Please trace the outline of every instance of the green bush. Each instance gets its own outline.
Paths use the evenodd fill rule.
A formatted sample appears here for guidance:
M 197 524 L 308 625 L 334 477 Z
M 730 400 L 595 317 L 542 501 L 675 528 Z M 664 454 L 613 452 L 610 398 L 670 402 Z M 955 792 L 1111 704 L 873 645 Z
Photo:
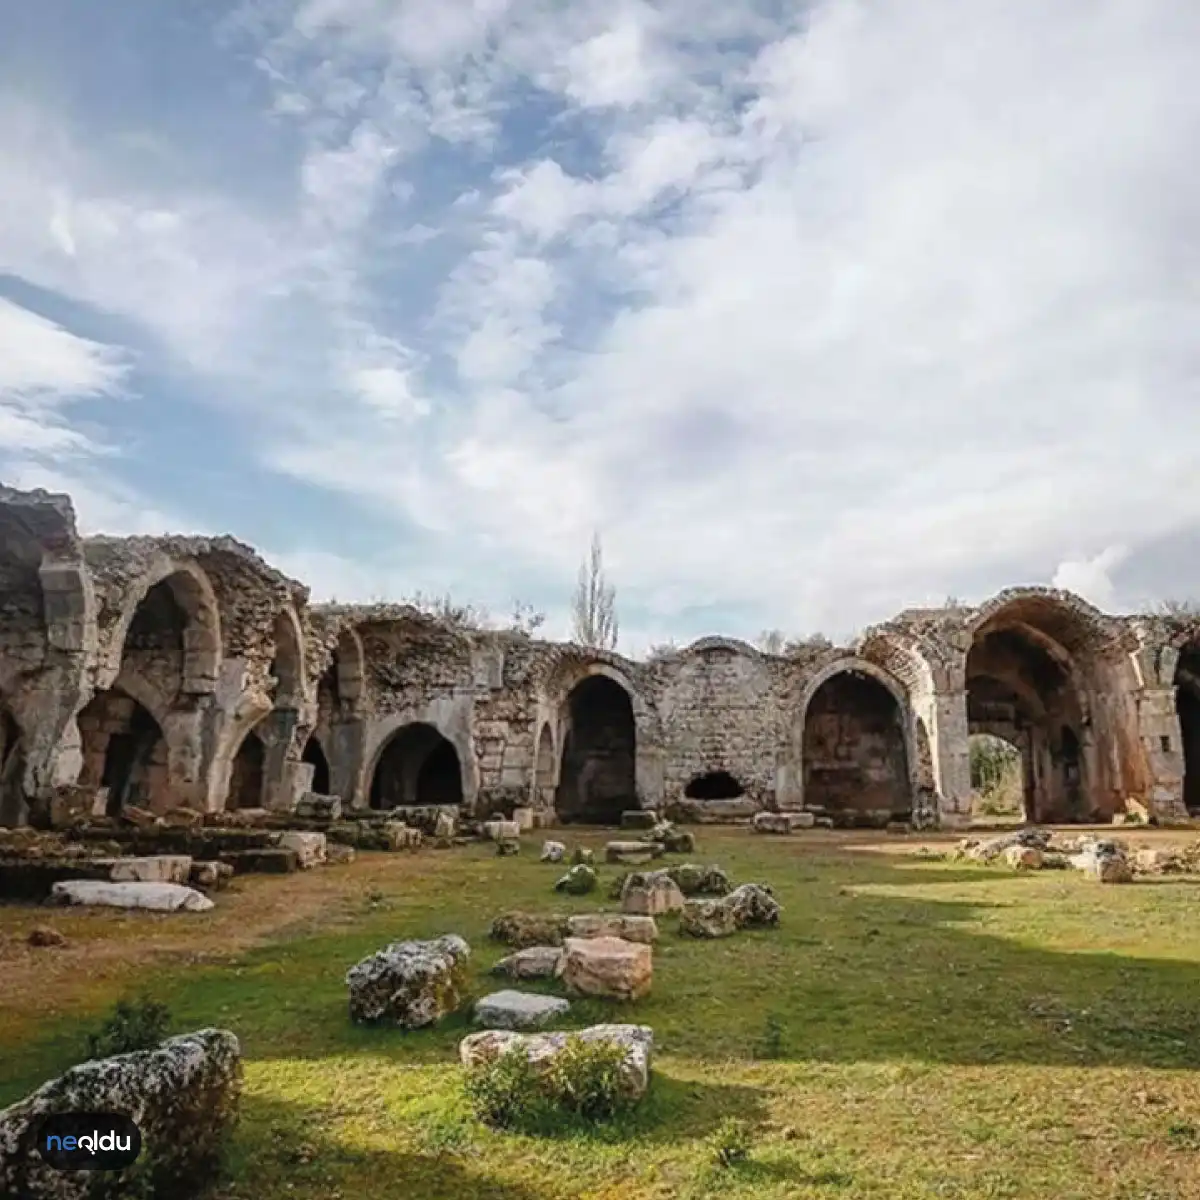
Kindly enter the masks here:
M 589 1123 L 611 1119 L 627 1107 L 628 1101 L 621 1088 L 621 1070 L 626 1051 L 619 1045 L 603 1042 L 586 1042 L 572 1035 L 561 1052 L 552 1059 L 535 1065 L 519 1048 L 500 1055 L 495 1060 L 468 1068 L 464 1083 L 465 1094 L 477 1118 L 494 1127 L 527 1132 L 546 1132 L 572 1122 Z
M 156 1048 L 167 1038 L 171 1020 L 170 1012 L 166 1005 L 144 998 L 118 1001 L 99 1030 L 87 1036 L 88 1057 L 94 1059 Z
M 709 1154 L 713 1165 L 724 1168 L 729 1168 L 748 1160 L 752 1146 L 752 1133 L 748 1123 L 734 1118 L 725 1118 L 710 1137 L 708 1141 Z

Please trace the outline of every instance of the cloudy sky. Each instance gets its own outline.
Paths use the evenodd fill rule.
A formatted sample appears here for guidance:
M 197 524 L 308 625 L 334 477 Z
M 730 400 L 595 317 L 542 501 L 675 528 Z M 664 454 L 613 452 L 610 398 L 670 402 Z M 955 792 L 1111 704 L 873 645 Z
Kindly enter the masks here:
M 52 0 L 9 7 L 0 48 L 0 479 L 73 493 L 84 530 L 233 532 L 312 585 L 317 598 L 362 599 L 446 590 L 504 613 L 518 597 L 545 609 L 561 635 L 577 565 L 598 528 L 618 595 L 625 651 L 715 631 L 751 637 L 765 627 L 843 635 L 906 606 L 982 598 L 1006 584 L 1058 582 L 1111 609 L 1200 592 L 1200 5 L 1191 0 L 739 0 L 121 0 Z

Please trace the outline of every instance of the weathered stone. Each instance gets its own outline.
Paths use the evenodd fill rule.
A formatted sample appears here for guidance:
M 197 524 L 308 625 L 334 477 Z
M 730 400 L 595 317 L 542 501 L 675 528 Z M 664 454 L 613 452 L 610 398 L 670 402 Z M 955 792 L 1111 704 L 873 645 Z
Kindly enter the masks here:
M 121 818 L 124 822 L 141 827 L 151 827 L 159 823 L 159 818 L 152 812 L 133 805 L 125 805 L 121 811 Z
M 557 863 L 562 862 L 566 854 L 566 848 L 564 844 L 558 841 L 548 840 L 543 843 L 540 859 L 543 862 Z
M 660 843 L 612 841 L 606 844 L 605 851 L 606 862 L 613 864 L 631 865 L 633 866 L 642 865 L 663 855 L 663 847 Z
M 460 1062 L 467 1068 L 492 1062 L 506 1053 L 523 1053 L 538 1067 L 548 1067 L 568 1044 L 570 1038 L 577 1038 L 586 1043 L 598 1042 L 622 1046 L 626 1050 L 619 1077 L 620 1093 L 632 1103 L 644 1096 L 649 1085 L 653 1051 L 653 1031 L 647 1026 L 607 1024 L 589 1027 L 575 1033 L 555 1033 L 523 1034 L 500 1030 L 484 1031 L 469 1035 L 459 1045 Z
M 499 960 L 492 969 L 493 974 L 519 980 L 543 978 L 552 978 L 557 975 L 562 952 L 561 945 L 554 946 L 533 946 L 520 950 Z
M 423 836 L 420 830 L 409 826 L 403 822 L 391 821 L 384 821 L 377 828 L 378 836 L 382 838 L 384 843 L 383 848 L 389 851 L 414 850 L 420 847 L 423 840 Z
M 299 860 L 296 851 L 288 848 L 266 848 L 227 852 L 220 854 L 220 860 L 232 867 L 235 875 L 251 873 L 280 874 L 296 872 L 299 868 Z
M 630 914 L 654 916 L 681 911 L 685 901 L 682 891 L 671 877 L 661 872 L 630 874 L 624 885 L 621 898 L 623 912 Z
M 731 935 L 739 929 L 736 910 L 719 899 L 688 900 L 681 913 L 680 922 L 680 933 L 699 938 L 717 938 Z
M 1035 846 L 1015 845 L 1007 848 L 1003 855 L 1004 860 L 1009 867 L 1019 870 L 1038 870 L 1044 865 L 1044 852 Z
M 50 926 L 40 925 L 31 929 L 26 939 L 27 944 L 33 947 L 60 947 L 67 944 L 67 939 L 61 932 Z
M 559 914 L 536 914 L 514 911 L 495 918 L 490 928 L 490 938 L 518 949 L 546 945 L 561 945 L 567 930 L 567 917 Z
M 653 968 L 652 951 L 648 944 L 628 941 L 618 937 L 600 937 L 588 938 L 568 937 L 564 943 L 564 952 L 560 967 L 562 979 L 568 991 L 578 995 L 630 1001 L 644 997 L 651 989 Z
M 142 1135 L 144 1171 L 153 1167 L 145 1182 L 155 1195 L 188 1198 L 208 1188 L 218 1168 L 224 1144 L 237 1121 L 242 1077 L 240 1048 L 236 1037 L 228 1031 L 208 1029 L 170 1039 L 156 1049 L 85 1062 L 46 1084 L 25 1099 L 0 1112 L 0 1195 L 18 1200 L 91 1200 L 98 1177 L 89 1171 L 63 1172 L 48 1165 L 31 1149 L 38 1127 L 48 1115 L 61 1113 L 116 1113 L 131 1119 Z
M 510 841 L 519 841 L 521 828 L 517 822 L 505 820 L 492 820 L 483 823 L 482 830 L 484 838 L 497 842 Z
M 695 836 L 691 831 L 677 829 L 671 822 L 658 822 L 638 840 L 661 846 L 664 852 L 675 853 L 693 853 L 695 849 Z
M 501 840 L 496 842 L 496 853 L 497 857 L 515 856 L 519 855 L 520 849 L 520 841 L 515 840 Z
M 575 865 L 585 865 L 592 866 L 595 862 L 595 855 L 593 850 L 589 848 L 581 846 L 577 846 L 572 855 L 572 863 Z
M 782 910 L 768 888 L 761 885 L 745 884 L 719 899 L 707 900 L 691 900 L 686 903 L 681 914 L 680 932 L 695 937 L 723 937 L 743 928 L 773 926 L 778 924 Z
M 534 827 L 534 810 L 527 807 L 516 807 L 513 811 L 512 822 L 516 824 L 521 832 L 532 830 Z
M 218 861 L 192 861 L 187 881 L 190 886 L 207 890 L 222 888 L 233 874 L 233 869 L 229 864 Z
M 197 810 L 185 807 L 177 807 L 166 810 L 162 815 L 162 822 L 165 826 L 180 828 L 193 828 L 202 825 L 204 814 Z
M 654 918 L 646 915 L 619 913 L 596 913 L 571 916 L 565 922 L 568 935 L 577 938 L 619 938 L 627 941 L 651 944 L 658 938 L 658 929 Z
M 200 912 L 213 909 L 213 902 L 192 888 L 172 883 L 132 882 L 110 882 L 78 880 L 57 883 L 52 886 L 50 900 L 56 904 L 146 909 L 158 911 L 177 911 Z
M 569 1012 L 570 1002 L 560 998 L 510 990 L 506 990 L 487 995 L 476 1003 L 474 1021 L 493 1029 L 513 1030 L 541 1028 Z
M 347 973 L 350 1018 L 357 1023 L 387 1022 L 408 1029 L 423 1028 L 434 1023 L 460 1008 L 467 987 L 467 967 L 470 951 L 466 941 L 457 935 L 446 935 L 433 940 L 396 942 L 360 962 Z
M 752 826 L 755 832 L 773 834 L 791 834 L 793 827 L 789 813 L 759 812 L 753 817 Z
M 354 847 L 331 842 L 326 848 L 326 861 L 328 865 L 344 865 L 354 861 L 356 854 Z
M 337 822 L 341 819 L 343 808 L 342 797 L 308 792 L 303 794 L 297 803 L 294 812 L 297 817 L 326 822 Z
M 665 872 L 677 885 L 685 897 L 698 896 L 724 896 L 731 890 L 731 883 L 725 872 L 717 866 L 708 866 L 691 863 L 685 863 L 666 868 Z
M 160 855 L 143 857 L 120 858 L 113 861 L 109 878 L 114 882 L 138 882 L 187 884 L 193 860 L 187 856 Z
M 577 865 L 572 867 L 555 883 L 555 890 L 574 895 L 582 895 L 590 893 L 596 889 L 597 883 L 597 876 L 594 868 L 584 865 Z
M 957 857 L 979 862 L 990 863 L 999 860 L 1013 846 L 1029 847 L 1043 852 L 1048 848 L 1052 834 L 1046 830 L 1027 828 L 1010 833 L 986 838 L 968 838 L 961 841 L 955 851 Z
M 443 810 L 437 813 L 435 820 L 433 836 L 439 840 L 452 839 L 456 836 L 457 824 L 454 815 L 450 812 Z

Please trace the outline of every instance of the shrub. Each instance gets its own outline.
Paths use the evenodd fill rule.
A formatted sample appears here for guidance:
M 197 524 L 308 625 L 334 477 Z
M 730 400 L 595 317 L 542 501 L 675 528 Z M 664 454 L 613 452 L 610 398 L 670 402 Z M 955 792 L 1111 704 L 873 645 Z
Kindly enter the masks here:
M 752 1133 L 746 1122 L 733 1118 L 725 1118 L 709 1138 L 709 1152 L 712 1163 L 717 1167 L 728 1168 L 746 1161 L 749 1157 L 752 1146 Z
M 756 1056 L 763 1060 L 774 1060 L 782 1058 L 785 1050 L 784 1041 L 785 1032 L 783 1022 L 779 1016 L 772 1014 L 766 1018 L 762 1035 L 759 1041 Z
M 500 1055 L 495 1060 L 468 1068 L 464 1083 L 465 1094 L 477 1118 L 492 1127 L 529 1132 L 546 1132 L 570 1122 L 590 1123 L 610 1119 L 627 1107 L 628 1101 L 621 1088 L 621 1071 L 626 1051 L 619 1045 L 603 1042 L 587 1042 L 571 1036 L 562 1050 L 550 1060 L 535 1065 L 519 1048 Z
M 172 1020 L 167 1005 L 144 998 L 118 1001 L 110 1014 L 99 1030 L 87 1036 L 88 1056 L 94 1059 L 157 1048 L 166 1038 Z

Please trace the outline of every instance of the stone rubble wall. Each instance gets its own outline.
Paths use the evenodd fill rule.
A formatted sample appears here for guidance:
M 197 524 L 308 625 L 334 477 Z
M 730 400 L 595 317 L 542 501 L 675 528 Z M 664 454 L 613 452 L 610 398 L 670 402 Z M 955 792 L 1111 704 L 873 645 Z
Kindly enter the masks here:
M 1189 616 L 1112 618 L 1067 592 L 1043 588 L 1008 589 L 981 606 L 911 609 L 865 632 L 851 648 L 815 642 L 772 656 L 735 640 L 711 637 L 648 662 L 512 633 L 463 628 L 403 604 L 310 606 L 308 590 L 231 537 L 78 538 L 69 497 L 0 489 L 0 698 L 21 736 L 0 738 L 0 823 L 19 823 L 57 787 L 79 783 L 101 795 L 119 739 L 128 738 L 139 705 L 161 730 L 162 746 L 132 751 L 133 795 L 155 811 L 178 804 L 219 811 L 251 730 L 264 746 L 263 804 L 286 811 L 311 787 L 314 769 L 304 750 L 314 736 L 329 766 L 329 789 L 353 809 L 369 804 L 373 768 L 391 738 L 415 721 L 430 726 L 450 744 L 460 763 L 464 807 L 475 815 L 552 806 L 560 788 L 572 690 L 589 677 L 603 674 L 626 694 L 636 748 L 633 804 L 656 808 L 678 804 L 693 779 L 722 771 L 737 780 L 746 811 L 799 808 L 810 802 L 815 768 L 805 748 L 806 712 L 824 711 L 823 683 L 848 670 L 868 677 L 897 699 L 893 732 L 863 735 L 845 714 L 826 713 L 825 770 L 883 784 L 899 770 L 948 825 L 966 820 L 970 806 L 968 686 L 984 640 L 996 629 L 1031 630 L 1067 662 L 1073 697 L 1060 716 L 1077 730 L 1088 811 L 1107 817 L 1135 798 L 1166 819 L 1183 820 L 1183 736 L 1175 704 L 1175 668 L 1184 649 L 1200 640 L 1200 621 Z M 1044 771 L 1060 769 L 1053 737 L 1039 752 Z

